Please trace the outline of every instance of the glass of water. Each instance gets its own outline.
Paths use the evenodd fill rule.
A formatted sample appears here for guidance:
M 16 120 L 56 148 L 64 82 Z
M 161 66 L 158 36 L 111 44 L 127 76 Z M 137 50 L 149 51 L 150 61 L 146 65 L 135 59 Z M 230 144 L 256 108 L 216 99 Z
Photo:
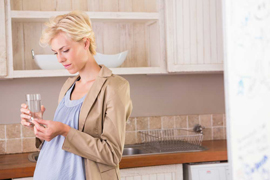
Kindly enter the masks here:
M 35 124 L 32 122 L 34 118 L 41 119 L 42 119 L 41 102 L 41 95 L 39 94 L 26 94 L 26 102 L 28 106 L 29 111 L 30 109 L 30 114 L 31 118 L 29 120 L 30 123 Z

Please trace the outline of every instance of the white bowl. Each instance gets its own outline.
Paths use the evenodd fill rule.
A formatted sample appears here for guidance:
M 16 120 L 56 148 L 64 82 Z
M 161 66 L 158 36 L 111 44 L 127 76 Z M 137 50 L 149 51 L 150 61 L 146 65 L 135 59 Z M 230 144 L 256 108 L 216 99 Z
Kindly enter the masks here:
M 93 56 L 98 64 L 102 64 L 109 68 L 115 68 L 120 66 L 125 60 L 128 53 L 128 51 L 125 51 L 118 54 L 112 55 L 107 55 L 99 53 Z M 62 64 L 58 62 L 57 57 L 56 55 L 34 55 L 34 59 L 36 63 L 40 68 L 44 70 L 48 70 L 65 69 L 63 65 Z
M 128 52 L 129 51 L 125 51 L 118 54 L 112 55 L 107 55 L 99 53 L 95 53 L 97 54 L 93 56 L 98 64 L 102 64 L 109 68 L 115 68 L 121 66 L 126 59 Z
M 63 65 L 62 64 L 58 62 L 56 55 L 36 55 L 35 54 L 34 59 L 36 63 L 41 69 L 46 70 L 52 70 L 61 69 L 65 69 Z

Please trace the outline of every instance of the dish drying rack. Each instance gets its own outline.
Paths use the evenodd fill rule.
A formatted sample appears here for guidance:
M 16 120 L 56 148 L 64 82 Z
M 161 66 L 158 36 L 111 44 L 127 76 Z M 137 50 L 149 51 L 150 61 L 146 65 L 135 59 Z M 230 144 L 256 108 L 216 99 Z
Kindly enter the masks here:
M 205 150 L 205 148 L 201 146 L 203 138 L 203 136 L 202 129 L 205 128 L 199 125 L 197 125 L 192 129 L 194 130 L 189 130 L 180 128 L 174 129 L 170 129 L 148 130 L 144 130 L 138 131 L 140 135 L 141 139 L 141 142 L 146 146 L 151 147 L 161 152 L 181 151 L 182 152 L 200 151 Z

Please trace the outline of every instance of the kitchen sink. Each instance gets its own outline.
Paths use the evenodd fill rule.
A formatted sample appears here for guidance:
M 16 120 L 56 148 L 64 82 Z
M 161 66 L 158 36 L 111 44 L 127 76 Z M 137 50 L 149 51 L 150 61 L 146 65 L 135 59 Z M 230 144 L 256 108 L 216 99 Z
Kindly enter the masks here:
M 143 151 L 140 149 L 133 148 L 129 147 L 131 148 L 124 148 L 123 155 L 123 156 L 127 155 L 142 154 L 143 154 Z
M 158 154 L 173 153 L 188 152 L 192 152 L 203 151 L 207 149 L 205 147 L 199 146 L 191 147 L 191 149 L 179 150 L 176 149 L 172 150 L 173 149 L 167 150 L 163 150 L 155 148 L 152 147 L 146 144 L 140 143 L 142 144 L 135 144 L 125 145 L 124 148 L 123 153 L 123 157 L 126 156 L 146 155 L 153 154 Z M 37 162 L 39 152 L 35 152 L 28 155 L 28 157 L 29 161 L 33 162 Z
M 146 154 L 151 153 L 140 146 L 130 147 L 130 146 L 129 144 L 127 148 L 126 146 L 124 147 L 123 156 L 137 155 L 142 154 Z M 35 152 L 28 155 L 28 160 L 32 162 L 37 162 L 38 158 L 39 152 Z

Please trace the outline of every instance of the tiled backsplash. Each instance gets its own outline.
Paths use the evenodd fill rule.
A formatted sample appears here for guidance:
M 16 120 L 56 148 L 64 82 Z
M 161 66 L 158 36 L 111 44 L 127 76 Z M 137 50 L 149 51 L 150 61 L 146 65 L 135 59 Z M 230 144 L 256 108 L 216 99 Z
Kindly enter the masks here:
M 8 125 L 0 125 L 0 154 L 18 153 L 25 152 L 29 152 L 38 151 L 35 147 L 35 135 L 32 130 L 19 124 L 10 124 Z
M 140 135 L 137 131 L 143 130 L 166 129 L 174 129 L 179 128 L 188 130 L 192 130 L 195 125 L 199 124 L 205 127 L 203 130 L 204 138 L 203 140 L 213 140 L 226 139 L 226 121 L 225 114 L 209 114 L 205 115 L 193 115 L 171 116 L 164 116 L 142 117 L 132 117 L 127 121 L 126 130 L 126 135 L 125 144 L 132 144 L 141 142 Z
M 226 120 L 224 114 L 208 114 L 206 115 L 193 115 L 171 116 L 163 116 L 141 117 L 130 117 L 126 125 L 126 135 L 125 144 L 129 144 L 140 143 L 140 137 L 138 131 L 140 130 L 169 129 L 180 128 L 189 130 L 193 128 L 195 124 L 200 124 L 205 127 L 204 131 L 204 140 L 211 140 L 226 139 Z M 10 124 L 8 125 L 0 125 L 0 154 L 6 154 L 28 152 L 33 152 L 38 150 L 35 147 L 35 135 L 32 130 L 19 124 Z

